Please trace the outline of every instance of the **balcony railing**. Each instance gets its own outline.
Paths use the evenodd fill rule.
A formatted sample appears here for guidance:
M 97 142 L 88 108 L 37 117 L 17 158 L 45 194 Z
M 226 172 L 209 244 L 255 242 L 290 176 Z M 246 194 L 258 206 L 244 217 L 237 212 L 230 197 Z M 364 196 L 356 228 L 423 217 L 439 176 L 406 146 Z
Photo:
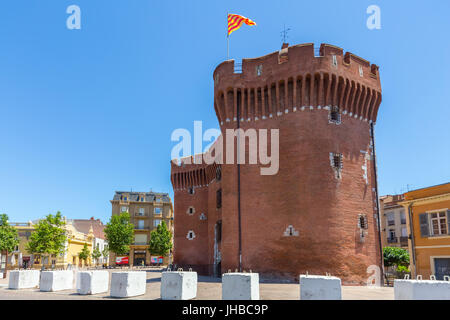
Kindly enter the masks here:
M 400 243 L 403 245 L 407 245 L 408 243 L 408 238 L 407 236 L 404 236 L 400 237 Z
M 390 243 L 398 243 L 398 238 L 396 237 L 389 237 L 388 239 L 387 237 L 387 242 Z
M 137 212 L 135 212 L 135 216 L 142 217 L 148 217 L 148 214 Z
M 406 219 L 401 219 L 401 224 L 406 224 Z
M 395 225 L 395 221 L 393 220 L 388 220 L 388 226 L 390 226 Z

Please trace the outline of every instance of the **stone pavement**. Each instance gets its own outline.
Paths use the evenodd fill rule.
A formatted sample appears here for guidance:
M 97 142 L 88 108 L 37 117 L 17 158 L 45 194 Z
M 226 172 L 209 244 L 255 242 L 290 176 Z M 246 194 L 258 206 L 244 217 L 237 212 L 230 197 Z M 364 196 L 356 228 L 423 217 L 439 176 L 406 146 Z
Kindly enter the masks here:
M 7 288 L 8 279 L 0 279 L 0 300 L 40 300 L 44 299 L 53 300 L 78 300 L 82 299 L 86 300 L 109 299 L 116 299 L 109 296 L 109 292 L 103 294 L 83 296 L 77 294 L 75 289 L 57 292 L 41 292 L 37 289 L 11 290 Z M 342 296 L 344 300 L 394 300 L 394 292 L 392 287 L 371 288 L 363 286 L 342 286 Z M 299 285 L 294 283 L 260 283 L 260 296 L 261 300 L 298 300 L 300 295 L 299 292 Z M 220 279 L 209 277 L 199 276 L 198 283 L 197 297 L 196 300 L 221 300 L 221 284 Z M 147 291 L 145 295 L 134 297 L 128 299 L 149 300 L 160 299 L 160 291 L 161 269 L 152 268 L 146 270 L 147 274 Z M 120 270 L 108 270 L 111 272 Z

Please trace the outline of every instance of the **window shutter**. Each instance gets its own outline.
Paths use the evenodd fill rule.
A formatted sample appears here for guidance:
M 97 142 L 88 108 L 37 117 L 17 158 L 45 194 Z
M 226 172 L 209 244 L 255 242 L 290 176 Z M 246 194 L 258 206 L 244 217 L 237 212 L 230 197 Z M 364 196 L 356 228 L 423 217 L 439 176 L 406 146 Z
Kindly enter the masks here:
M 450 210 L 447 210 L 447 222 L 448 226 L 447 229 L 447 233 L 450 234 Z
M 421 213 L 423 214 L 419 214 L 420 229 L 421 235 L 422 237 L 426 237 L 429 236 L 429 231 L 428 218 L 428 214 L 426 213 Z

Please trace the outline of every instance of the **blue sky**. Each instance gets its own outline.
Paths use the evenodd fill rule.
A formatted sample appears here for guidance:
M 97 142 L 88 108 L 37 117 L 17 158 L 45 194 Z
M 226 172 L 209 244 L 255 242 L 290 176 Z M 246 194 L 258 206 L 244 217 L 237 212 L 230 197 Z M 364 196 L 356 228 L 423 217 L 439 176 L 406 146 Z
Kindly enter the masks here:
M 450 104 L 448 98 L 450 83 L 449 1 L 386 1 L 241 1 L 69 0 L 16 0 L 0 2 L 0 212 L 8 213 L 11 221 L 28 221 L 59 210 L 69 218 L 99 218 L 107 222 L 111 213 L 110 201 L 115 190 L 156 191 L 173 193 L 170 182 L 170 152 L 175 143 L 170 141 L 171 132 L 178 127 L 193 130 L 193 120 L 202 120 L 204 129 L 218 127 L 213 105 L 213 88 L 212 73 L 216 65 L 226 58 L 226 11 L 249 17 L 257 23 L 256 27 L 245 26 L 231 35 L 231 58 L 257 57 L 278 50 L 281 45 L 280 33 L 284 24 L 291 29 L 288 40 L 290 44 L 313 42 L 335 44 L 380 66 L 383 96 L 376 126 L 376 144 L 380 194 L 395 193 L 450 181 Z M 81 7 L 81 30 L 68 30 L 66 8 L 73 3 Z M 366 9 L 371 3 L 381 7 L 381 30 L 368 30 Z

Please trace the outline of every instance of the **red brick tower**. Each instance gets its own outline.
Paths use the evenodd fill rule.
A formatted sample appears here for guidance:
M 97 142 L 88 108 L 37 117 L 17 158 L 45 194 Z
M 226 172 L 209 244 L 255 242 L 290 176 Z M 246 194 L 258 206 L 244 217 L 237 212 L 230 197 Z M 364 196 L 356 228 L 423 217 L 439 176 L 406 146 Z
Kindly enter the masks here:
M 300 273 L 319 274 L 329 273 L 341 277 L 344 283 L 361 284 L 368 278 L 367 269 L 369 265 L 381 265 L 377 209 L 376 172 L 374 165 L 373 127 L 381 100 L 381 87 L 377 66 L 361 58 L 332 45 L 322 44 L 316 55 L 313 44 L 302 44 L 289 47 L 286 43 L 280 51 L 262 57 L 242 60 L 242 71 L 236 72 L 233 59 L 223 62 L 214 70 L 214 106 L 224 137 L 226 129 L 279 129 L 279 172 L 274 175 L 260 175 L 260 168 L 265 166 L 246 164 L 184 164 L 180 166 L 172 163 L 175 210 L 174 261 L 178 266 L 192 267 L 201 273 L 216 274 L 240 268 L 259 272 L 262 277 L 297 278 Z

